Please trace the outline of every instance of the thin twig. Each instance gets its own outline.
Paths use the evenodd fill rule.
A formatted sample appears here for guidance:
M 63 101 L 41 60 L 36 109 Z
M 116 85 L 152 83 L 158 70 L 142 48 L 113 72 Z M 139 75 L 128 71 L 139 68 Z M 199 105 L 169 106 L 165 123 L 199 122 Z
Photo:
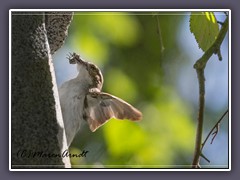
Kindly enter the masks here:
M 204 159 L 209 163 L 210 163 L 210 160 L 205 156 L 201 153 L 201 155 L 200 156 Z
M 213 136 L 210 144 L 212 144 L 219 131 L 220 127 L 220 126 L 219 122 L 215 128 L 215 130 L 212 134 Z
M 194 67 L 196 70 L 198 78 L 199 88 L 199 107 L 197 123 L 197 127 L 196 138 L 194 155 L 192 165 L 193 168 L 198 168 L 199 166 L 199 162 L 201 154 L 202 142 L 203 122 L 204 112 L 204 108 L 205 96 L 204 98 L 205 92 L 205 85 L 204 74 L 204 70 L 208 61 L 212 55 L 220 50 L 220 47 L 226 34 L 228 30 L 228 17 L 227 17 L 224 22 L 218 35 L 215 41 L 211 47 L 206 51 L 200 59 L 198 59 L 194 65 Z
M 202 144 L 201 151 L 202 151 L 208 139 L 214 130 L 215 128 L 216 130 L 216 128 L 220 123 L 225 116 L 228 112 L 228 111 L 227 109 L 221 117 L 216 123 L 210 131 L 206 137 L 203 143 Z M 212 140 L 213 142 L 213 139 Z
M 158 31 L 160 46 L 160 50 L 161 54 L 162 54 L 165 48 L 164 47 L 162 37 L 160 24 L 158 15 L 156 15 L 157 24 L 158 26 L 157 25 L 158 29 Z
M 219 21 L 217 21 L 218 24 L 223 25 L 223 22 Z
M 218 49 L 217 53 L 219 61 L 222 61 L 222 57 L 220 49 Z

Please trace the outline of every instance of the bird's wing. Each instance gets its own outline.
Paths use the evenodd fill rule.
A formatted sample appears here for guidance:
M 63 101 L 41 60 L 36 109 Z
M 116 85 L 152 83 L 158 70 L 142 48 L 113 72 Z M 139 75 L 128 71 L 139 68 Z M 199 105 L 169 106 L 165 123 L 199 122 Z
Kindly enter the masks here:
M 94 132 L 96 129 L 105 123 L 111 118 L 124 119 L 128 119 L 134 121 L 140 120 L 142 117 L 142 113 L 131 105 L 121 99 L 106 93 L 100 92 L 90 92 L 86 97 L 84 101 L 85 110 L 84 115 L 85 113 L 85 118 L 89 124 L 90 130 Z

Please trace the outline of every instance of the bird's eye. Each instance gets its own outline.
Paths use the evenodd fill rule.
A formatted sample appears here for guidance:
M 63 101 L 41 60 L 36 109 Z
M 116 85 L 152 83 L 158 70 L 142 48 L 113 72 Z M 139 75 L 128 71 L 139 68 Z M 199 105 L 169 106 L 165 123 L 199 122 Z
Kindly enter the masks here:
M 96 68 L 92 65 L 91 64 L 89 68 L 90 70 L 90 71 L 94 72 Z

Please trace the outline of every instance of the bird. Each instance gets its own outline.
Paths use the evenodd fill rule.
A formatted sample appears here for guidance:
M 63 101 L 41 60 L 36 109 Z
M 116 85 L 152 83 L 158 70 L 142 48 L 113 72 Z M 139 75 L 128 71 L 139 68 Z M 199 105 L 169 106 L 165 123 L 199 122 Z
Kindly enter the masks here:
M 84 122 L 88 123 L 89 128 L 92 132 L 96 131 L 99 127 L 105 124 L 109 119 L 114 118 L 121 120 L 126 119 L 133 121 L 138 121 L 142 119 L 142 113 L 137 109 L 125 101 L 120 98 L 108 93 L 102 91 L 103 84 L 104 80 L 100 69 L 94 64 L 86 61 L 81 58 L 79 54 L 75 53 L 69 53 L 68 59 L 70 64 L 77 64 L 78 75 L 74 78 L 65 82 L 60 86 L 59 91 L 60 102 L 61 108 L 64 124 L 68 147 L 70 145 L 78 131 L 80 130 Z

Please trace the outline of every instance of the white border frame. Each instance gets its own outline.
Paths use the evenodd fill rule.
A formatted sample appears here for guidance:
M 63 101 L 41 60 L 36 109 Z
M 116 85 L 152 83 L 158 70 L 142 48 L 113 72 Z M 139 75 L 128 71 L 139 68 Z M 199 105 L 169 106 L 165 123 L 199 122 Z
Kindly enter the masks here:
M 10 9 L 9 12 L 9 170 L 12 171 L 231 171 L 231 10 L 229 9 Z M 229 85 L 228 91 L 229 113 L 228 112 L 229 122 L 228 144 L 229 146 L 229 158 L 228 160 L 229 164 L 229 168 L 227 169 L 217 169 L 213 168 L 209 169 L 160 169 L 162 168 L 156 169 L 150 169 L 152 168 L 147 169 L 143 168 L 135 169 L 128 168 L 124 169 L 95 169 L 91 168 L 87 169 L 63 169 L 65 168 L 59 169 L 12 169 L 11 166 L 11 51 L 12 53 L 11 44 L 11 24 L 12 20 L 11 16 L 13 11 L 16 12 L 34 12 L 32 11 L 39 12 L 53 12 L 51 11 L 58 12 L 62 11 L 79 12 L 91 12 L 89 11 L 96 12 L 192 12 L 211 11 L 218 12 L 216 11 L 222 12 L 223 11 L 228 12 L 229 20 L 229 32 L 228 30 L 229 35 L 228 52 L 229 53 L 228 58 L 229 56 L 228 69 L 228 87 Z

